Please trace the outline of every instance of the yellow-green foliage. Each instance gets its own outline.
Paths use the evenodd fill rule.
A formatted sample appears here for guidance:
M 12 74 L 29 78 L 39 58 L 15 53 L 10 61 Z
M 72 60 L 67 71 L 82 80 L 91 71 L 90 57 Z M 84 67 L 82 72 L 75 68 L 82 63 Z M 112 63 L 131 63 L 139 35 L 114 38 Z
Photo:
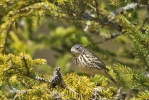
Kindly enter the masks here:
M 33 70 L 33 68 L 37 66 L 37 65 L 46 64 L 46 60 L 44 59 L 37 59 L 33 60 L 29 54 L 23 53 L 21 53 L 17 56 L 10 54 L 6 55 L 0 54 L 0 64 L 1 76 L 1 80 L 7 80 L 5 79 L 11 77 L 11 75 L 17 75 L 18 78 L 21 75 L 30 76 Z
M 137 88 L 141 86 L 141 88 L 148 88 L 149 86 L 149 79 L 145 76 L 143 74 L 143 70 L 138 70 L 140 71 L 134 70 L 136 69 L 129 68 L 126 66 L 118 64 L 115 64 L 114 69 L 113 67 L 114 72 L 118 75 L 116 75 L 118 79 L 119 80 L 123 83 L 120 83 L 126 87 L 133 88 Z
M 130 41 L 134 44 L 133 48 L 134 46 L 135 53 L 138 58 L 141 62 L 143 62 L 144 65 L 142 65 L 146 67 L 146 69 L 149 69 L 149 62 L 148 58 L 149 50 L 149 44 L 148 40 L 149 36 L 148 34 L 148 30 L 147 30 L 143 33 L 138 29 L 123 16 L 122 16 L 118 19 L 120 19 L 120 23 L 121 21 L 124 26 L 124 29 L 123 30 L 131 40 Z
M 9 86 L 9 90 L 3 90 L 11 93 L 7 95 L 15 94 L 15 97 L 13 98 L 30 99 L 45 99 L 54 98 L 53 93 L 60 95 L 63 99 L 67 99 L 71 98 L 85 100 L 91 98 L 93 95 L 94 87 L 95 89 L 96 85 L 95 83 L 90 81 L 90 79 L 86 76 L 78 76 L 77 73 L 72 73 L 68 74 L 65 76 L 63 76 L 64 82 L 66 85 L 67 86 L 63 89 L 59 87 L 54 88 L 50 88 L 50 81 L 51 75 L 41 75 L 37 73 L 34 72 L 34 67 L 41 65 L 46 64 L 46 60 L 44 59 L 32 59 L 31 56 L 25 53 L 21 53 L 17 56 L 10 54 L 6 55 L 0 54 L 0 68 L 1 72 L 0 76 L 1 82 L 1 86 Z M 107 91 L 101 91 L 101 95 L 102 93 L 104 97 L 108 97 L 108 98 L 113 96 L 113 92 L 111 92 L 109 91 L 113 91 L 114 88 L 110 87 Z M 5 94 L 5 92 L 2 93 Z
M 69 87 L 77 93 L 76 95 L 80 95 L 81 97 L 85 99 L 86 98 L 87 99 L 88 97 L 88 99 L 92 97 L 90 96 L 94 95 L 92 93 L 95 87 L 95 83 L 91 82 L 89 78 L 86 76 L 79 76 L 75 73 L 70 73 L 72 74 L 66 74 L 68 75 L 64 76 L 64 80 L 67 86 Z M 67 94 L 67 90 L 64 90 L 63 93 L 66 94 Z M 74 97 L 70 95 L 66 98 L 72 98 Z
M 148 15 L 149 9 L 140 10 L 132 0 L 111 0 L 107 1 L 101 0 L 0 0 L 0 18 L 1 16 L 0 25 L 0 98 L 4 100 L 10 99 L 23 100 L 54 100 L 61 99 L 68 100 L 72 99 L 79 100 L 100 100 L 104 99 L 108 100 L 115 99 L 115 97 L 126 99 L 128 97 L 133 100 L 137 99 L 144 100 L 149 98 L 149 81 L 148 77 L 149 65 L 149 40 Z M 118 84 L 113 84 L 106 78 L 100 75 L 95 75 L 95 77 L 91 79 L 86 76 L 80 76 L 75 72 L 70 73 L 71 61 L 70 47 L 75 44 L 80 43 L 100 55 L 98 55 L 105 64 L 106 65 L 110 64 L 109 69 L 109 74 L 114 77 Z M 48 66 L 49 68 L 47 72 L 51 73 L 56 66 L 60 66 L 65 87 L 60 87 L 60 85 L 56 85 L 56 87 L 52 87 L 52 81 L 51 83 L 52 74 L 40 73 L 38 68 L 42 69 L 43 66 Z M 45 59 L 33 59 L 38 51 L 39 49 L 50 50 L 56 54 L 56 64 L 47 64 Z M 109 44 L 104 44 L 104 50 L 103 45 L 96 45 L 115 38 L 121 34 L 125 38 L 111 42 L 115 42 L 119 44 L 123 50 L 119 50 L 119 47 L 114 47 Z M 148 0 L 135 0 L 140 6 L 138 7 L 148 7 Z M 137 11 L 141 11 L 140 15 L 142 18 L 142 11 L 145 11 L 146 15 L 143 19 L 137 16 L 140 12 Z M 130 60 L 128 63 L 124 62 L 125 58 Z M 123 91 L 119 91 L 119 87 L 122 87 Z M 127 43 L 130 41 L 133 48 Z M 106 38 L 102 41 L 101 37 L 105 37 Z M 53 61 L 52 55 L 49 59 Z M 135 89 L 139 92 L 133 93 Z M 120 14 L 125 14 L 120 17 L 119 18 Z M 105 50 L 107 47 L 111 50 Z M 132 63 L 135 59 L 136 63 Z M 43 29 L 49 29 L 46 31 Z M 118 54 L 117 51 L 121 51 Z M 43 33 L 39 32 L 43 31 Z
M 120 4 L 120 0 L 110 0 L 110 3 L 109 4 L 114 6 L 118 6 Z
M 146 98 L 149 98 L 149 91 L 147 90 L 143 92 L 140 92 L 138 95 L 138 100 L 146 100 Z
M 14 98 L 29 99 L 53 99 L 57 97 L 64 99 L 75 99 L 86 100 L 90 98 L 94 98 L 95 93 L 98 98 L 104 98 L 113 99 L 116 94 L 118 89 L 117 88 L 113 86 L 107 87 L 108 84 L 103 83 L 107 81 L 105 80 L 101 80 L 99 81 L 100 85 L 96 84 L 90 80 L 87 76 L 80 76 L 76 74 L 78 73 L 71 73 L 64 76 L 63 75 L 63 80 L 66 86 L 67 87 L 63 88 L 56 86 L 56 88 L 51 88 L 51 84 L 49 80 L 50 80 L 52 75 L 47 75 L 45 74 L 41 75 L 37 73 L 34 72 L 34 67 L 41 65 L 46 64 L 46 60 L 44 59 L 32 59 L 31 56 L 25 53 L 21 53 L 17 56 L 10 54 L 6 55 L 0 54 L 0 68 L 1 72 L 0 76 L 1 82 L 0 86 L 7 86 L 9 87 L 6 91 L 3 87 L 3 93 L 1 90 L 1 97 L 5 98 L 7 92 L 8 97 L 9 95 L 10 97 L 13 93 L 15 95 Z M 146 77 L 145 77 L 139 72 L 126 67 L 119 64 L 115 65 L 115 66 L 113 71 L 117 74 L 116 79 L 121 81 L 123 85 L 124 86 L 131 89 L 131 88 L 135 88 L 139 87 L 142 82 L 144 83 L 142 87 L 142 89 L 146 88 L 148 86 L 147 79 Z M 148 94 L 142 92 L 137 96 L 140 98 L 144 98 L 145 94 L 146 96 Z M 137 84 L 133 82 L 137 82 L 139 84 Z M 96 91 L 97 93 L 94 92 Z

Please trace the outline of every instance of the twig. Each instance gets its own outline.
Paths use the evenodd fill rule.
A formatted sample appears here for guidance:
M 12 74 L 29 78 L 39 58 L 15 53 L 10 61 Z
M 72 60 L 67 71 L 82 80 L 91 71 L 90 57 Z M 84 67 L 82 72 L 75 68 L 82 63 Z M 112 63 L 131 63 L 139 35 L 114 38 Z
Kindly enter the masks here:
M 32 89 L 32 87 L 31 86 L 27 86 L 27 84 L 20 80 L 19 80 L 22 85 L 27 88 Z
M 99 7 L 98 9 L 99 5 L 98 0 L 95 0 L 95 5 L 97 17 L 99 18 L 99 14 L 100 16 L 99 11 Z
M 47 82 L 44 78 L 38 77 L 34 78 L 36 77 L 27 76 L 27 77 L 40 81 L 44 82 L 48 84 L 51 84 L 50 88 L 56 88 L 54 87 L 59 86 L 60 88 L 64 88 L 68 90 L 69 91 L 73 92 L 75 94 L 79 97 L 80 97 L 81 99 L 82 95 L 78 93 L 74 90 L 71 88 L 67 86 L 66 85 L 63 80 L 62 76 L 60 72 L 60 67 L 56 68 L 51 79 L 48 81 Z
M 19 90 L 11 86 L 12 90 L 9 91 L 12 93 L 25 93 L 29 90 Z
M 146 7 L 148 5 L 144 5 L 137 3 L 129 3 L 131 4 L 127 4 L 126 6 L 119 8 L 114 12 L 113 12 L 115 15 L 123 12 L 128 10 L 140 7 Z
M 92 44 L 100 44 L 107 41 L 115 38 L 119 36 L 120 35 L 122 35 L 119 32 L 118 34 L 114 34 L 114 36 L 112 33 L 110 38 L 106 38 L 105 40 L 103 40 Z M 123 34 L 125 33 L 122 33 Z
M 110 28 L 114 28 L 115 29 L 119 32 L 121 32 L 123 27 L 120 25 L 109 20 L 107 16 L 102 15 L 102 18 L 97 18 L 91 19 L 96 22 L 97 22 L 103 26 L 109 26 Z
M 5 33 L 5 36 L 3 41 L 4 41 L 1 47 L 2 48 L 2 52 L 4 52 L 5 51 L 5 48 L 7 43 L 6 43 L 6 41 L 8 37 L 8 33 L 10 31 L 10 27 L 7 29 L 7 32 Z M 10 25 L 11 26 L 11 25 Z
M 25 67 L 27 71 L 27 74 L 25 75 L 30 76 L 29 68 L 26 61 L 26 58 L 23 56 L 22 60 L 24 61 Z
M 123 27 L 119 25 L 114 23 L 111 21 L 106 18 L 108 17 L 103 17 L 104 20 L 103 21 L 100 19 L 96 19 L 96 18 L 92 20 L 97 20 L 98 22 L 104 25 L 107 25 L 114 28 L 118 30 L 120 32 L 117 34 L 111 35 L 111 37 L 101 41 L 94 43 L 92 44 L 99 44 L 103 43 L 107 41 L 115 38 L 122 34 L 124 34 L 124 31 L 123 33 L 119 33 L 123 31 L 122 30 Z M 111 18 L 114 19 L 116 14 L 120 13 L 127 10 L 136 8 L 136 6 L 137 8 L 139 4 L 141 7 L 141 4 L 135 3 L 131 3 L 127 5 L 118 9 L 114 12 L 111 13 L 112 17 L 111 15 Z M 142 26 L 144 26 L 144 25 L 147 20 L 147 17 L 144 21 Z M 149 10 L 149 7 L 148 8 Z

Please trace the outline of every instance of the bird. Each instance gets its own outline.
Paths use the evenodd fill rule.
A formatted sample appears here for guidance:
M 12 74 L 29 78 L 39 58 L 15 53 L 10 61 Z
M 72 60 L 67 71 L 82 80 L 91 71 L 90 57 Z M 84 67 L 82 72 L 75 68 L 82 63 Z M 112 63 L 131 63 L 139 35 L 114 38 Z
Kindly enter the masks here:
M 116 82 L 114 78 L 110 75 L 108 73 L 109 69 L 107 68 L 106 67 L 104 63 L 102 62 L 98 56 L 89 50 L 84 47 L 84 46 L 80 44 L 76 44 L 72 46 L 71 49 L 71 53 L 73 57 L 75 64 L 79 67 L 81 71 L 87 74 L 92 75 L 99 74 L 104 76 L 110 80 L 114 83 L 116 84 Z

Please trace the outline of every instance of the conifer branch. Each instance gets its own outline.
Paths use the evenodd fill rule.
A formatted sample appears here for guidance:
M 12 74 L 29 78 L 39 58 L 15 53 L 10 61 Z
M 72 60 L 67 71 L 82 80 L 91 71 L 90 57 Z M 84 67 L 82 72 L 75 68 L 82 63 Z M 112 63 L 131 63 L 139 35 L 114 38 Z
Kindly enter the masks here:
M 76 94 L 78 98 L 82 98 L 83 96 L 82 95 L 78 93 L 74 90 L 68 86 L 67 87 L 63 80 L 62 76 L 60 72 L 60 67 L 59 67 L 55 69 L 52 77 L 49 81 L 47 81 L 43 78 L 39 77 L 33 77 L 30 75 L 31 76 L 26 76 L 32 79 L 37 80 L 41 82 L 43 82 L 49 84 L 50 84 L 50 88 L 48 89 L 55 88 L 57 87 L 55 86 L 61 87 L 59 88 L 67 89 L 65 90 L 69 93 L 67 94 L 72 94 L 72 92 L 75 96 Z M 58 96 L 59 97 L 57 93 L 55 94 L 54 92 L 53 97 L 54 99 L 56 95 L 56 98 Z M 22 90 L 18 90 L 18 92 L 20 91 Z

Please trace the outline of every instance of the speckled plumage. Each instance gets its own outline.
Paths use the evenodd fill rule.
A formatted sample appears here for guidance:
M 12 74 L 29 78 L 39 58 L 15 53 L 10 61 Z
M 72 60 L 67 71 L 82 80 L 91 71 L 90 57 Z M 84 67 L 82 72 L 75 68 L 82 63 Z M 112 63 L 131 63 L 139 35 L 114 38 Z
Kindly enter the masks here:
M 100 74 L 106 77 L 115 83 L 116 83 L 116 82 L 113 77 L 110 76 L 107 72 L 108 70 L 105 65 L 95 54 L 88 50 L 83 46 L 80 44 L 75 44 L 75 45 L 71 47 L 71 52 L 73 56 L 75 64 L 84 72 L 90 75 Z

